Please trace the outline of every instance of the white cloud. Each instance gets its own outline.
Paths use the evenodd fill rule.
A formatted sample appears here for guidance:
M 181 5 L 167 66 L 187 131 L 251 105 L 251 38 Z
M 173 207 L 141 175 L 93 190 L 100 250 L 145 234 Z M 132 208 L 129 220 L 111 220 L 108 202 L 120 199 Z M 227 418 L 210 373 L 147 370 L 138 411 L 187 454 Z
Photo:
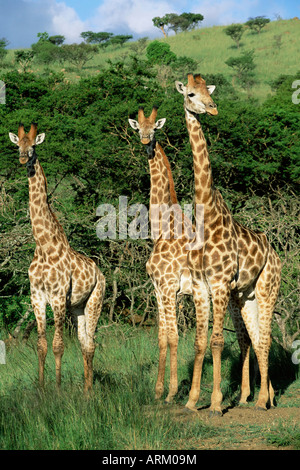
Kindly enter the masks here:
M 86 24 L 81 20 L 77 14 L 74 9 L 68 6 L 64 3 L 58 3 L 54 0 L 51 1 L 49 5 L 48 12 L 50 18 L 51 24 L 51 33 L 56 34 L 65 35 L 67 43 L 77 42 L 81 42 L 80 33 L 86 30 Z
M 141 2 L 140 0 L 104 0 L 101 6 L 97 9 L 97 13 L 91 24 L 94 30 L 113 32 L 117 34 L 127 33 L 135 35 L 157 35 L 157 29 L 153 27 L 152 18 L 156 16 L 163 16 L 168 12 L 175 12 L 172 2 L 162 1 L 145 0 Z
M 201 1 L 200 5 L 195 8 L 195 13 L 199 13 L 203 14 L 204 18 L 203 26 L 224 25 L 235 23 L 243 22 L 247 20 L 249 16 L 251 16 L 253 10 L 259 4 L 259 0 L 245 0 L 241 1 L 233 0 L 217 0 L 213 1 L 205 0 Z
M 50 35 L 61 34 L 66 37 L 66 42 L 81 42 L 80 33 L 85 30 L 85 22 L 81 21 L 79 17 L 73 8 L 67 6 L 64 2 L 53 0 L 15 0 L 5 1 L 1 0 L 0 17 L 0 25 L 1 37 L 7 38 L 10 43 L 9 47 L 13 48 L 30 47 L 31 44 L 37 41 L 37 33 L 47 31 Z

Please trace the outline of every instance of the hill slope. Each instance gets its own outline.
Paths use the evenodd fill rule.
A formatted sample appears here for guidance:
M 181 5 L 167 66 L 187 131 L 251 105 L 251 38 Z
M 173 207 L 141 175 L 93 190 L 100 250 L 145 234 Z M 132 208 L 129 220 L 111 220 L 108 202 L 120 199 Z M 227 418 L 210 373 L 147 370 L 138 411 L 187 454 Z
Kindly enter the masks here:
M 299 68 L 300 42 L 300 22 L 298 18 L 270 22 L 258 35 L 247 28 L 242 37 L 241 45 L 238 50 L 232 39 L 224 33 L 225 26 L 218 26 L 207 28 L 202 28 L 192 31 L 178 34 L 164 39 L 158 35 L 158 39 L 169 44 L 172 50 L 178 57 L 183 56 L 189 57 L 198 62 L 197 70 L 192 70 L 193 73 L 199 72 L 203 75 L 221 73 L 235 84 L 232 75 L 232 70 L 224 63 L 228 58 L 238 56 L 244 51 L 254 50 L 255 74 L 256 84 L 252 90 L 253 96 L 263 101 L 271 91 L 270 82 L 283 74 L 295 74 Z M 63 71 L 67 79 L 75 82 L 82 76 L 94 75 L 107 66 L 107 61 L 127 60 L 133 53 L 145 58 L 145 51 L 135 42 L 127 42 L 123 47 L 110 46 L 101 51 L 80 70 L 72 67 L 67 63 L 63 66 L 59 64 L 50 64 L 50 70 Z M 31 68 L 34 73 L 49 73 L 49 69 L 34 61 Z M 10 64 L 14 63 L 14 51 L 10 49 L 6 62 Z M 242 89 L 240 93 L 247 94 Z M 147 46 L 150 41 L 145 44 Z

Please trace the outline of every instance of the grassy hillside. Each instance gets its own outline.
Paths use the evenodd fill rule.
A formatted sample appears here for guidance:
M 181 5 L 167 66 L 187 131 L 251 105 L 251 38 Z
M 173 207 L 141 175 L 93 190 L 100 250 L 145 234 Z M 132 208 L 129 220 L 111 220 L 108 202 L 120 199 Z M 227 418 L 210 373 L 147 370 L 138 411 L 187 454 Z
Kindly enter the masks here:
M 261 99 L 265 98 L 267 94 L 271 92 L 270 86 L 270 82 L 282 74 L 292 74 L 298 71 L 299 67 L 300 44 L 300 21 L 296 19 L 291 20 L 286 20 L 274 21 L 270 23 L 262 30 L 260 34 L 255 34 L 250 30 L 246 30 L 242 37 L 240 47 L 238 50 L 232 39 L 224 33 L 225 27 L 221 26 L 196 30 L 195 32 L 182 33 L 167 39 L 173 52 L 180 56 L 185 55 L 199 62 L 199 70 L 203 75 L 213 73 L 222 73 L 228 79 L 232 77 L 232 70 L 224 63 L 228 58 L 238 56 L 245 50 L 254 50 L 254 61 L 256 65 L 255 74 L 258 84 L 253 91 L 255 96 Z M 279 48 L 275 36 L 281 36 Z
M 171 36 L 166 39 L 162 38 L 158 31 L 158 39 L 169 44 L 172 50 L 178 57 L 185 56 L 193 59 L 198 63 L 197 70 L 192 70 L 193 73 L 199 72 L 203 75 L 221 73 L 228 79 L 232 81 L 233 85 L 237 86 L 232 76 L 232 70 L 224 63 L 228 58 L 239 56 L 243 51 L 254 50 L 255 78 L 257 82 L 252 91 L 253 96 L 263 101 L 272 91 L 269 83 L 282 74 L 293 74 L 299 70 L 299 63 L 297 59 L 300 54 L 300 22 L 297 18 L 290 20 L 271 21 L 259 34 L 253 33 L 249 28 L 243 34 L 239 50 L 232 39 L 224 33 L 225 26 L 219 26 L 207 28 L 201 28 L 193 31 Z M 50 70 L 63 71 L 67 80 L 75 81 L 83 76 L 94 75 L 107 66 L 107 61 L 125 60 L 135 53 L 142 57 L 146 57 L 145 53 L 146 48 L 142 49 L 137 42 L 127 42 L 123 47 L 117 46 L 110 46 L 101 51 L 80 70 L 75 68 L 67 63 L 63 66 L 56 63 L 50 66 Z M 50 72 L 48 68 L 34 61 L 30 70 L 36 73 Z M 10 50 L 5 61 L 9 64 L 14 64 L 14 51 Z M 247 95 L 245 91 L 240 90 L 242 94 Z M 149 44 L 150 40 L 145 45 Z

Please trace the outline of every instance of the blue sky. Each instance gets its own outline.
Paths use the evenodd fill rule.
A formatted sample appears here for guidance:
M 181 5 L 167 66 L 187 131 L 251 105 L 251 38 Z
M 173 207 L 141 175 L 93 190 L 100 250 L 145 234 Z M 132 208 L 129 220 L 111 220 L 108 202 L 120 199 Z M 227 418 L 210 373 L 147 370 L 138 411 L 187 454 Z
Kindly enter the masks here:
M 81 42 L 80 33 L 87 30 L 98 31 L 107 31 L 116 34 L 132 34 L 135 39 L 147 36 L 151 38 L 160 37 L 160 31 L 153 26 L 152 20 L 153 16 L 162 16 L 168 13 L 180 13 L 185 12 L 200 13 L 204 15 L 203 27 L 215 25 L 226 25 L 239 22 L 245 22 L 251 16 L 265 15 L 273 21 L 278 14 L 285 20 L 296 16 L 300 17 L 300 0 L 179 0 L 21 0 L 0 0 L 0 36 L 9 39 L 9 48 L 17 48 L 28 47 L 37 40 L 37 33 L 47 31 L 50 35 L 61 34 L 66 36 L 66 43 Z

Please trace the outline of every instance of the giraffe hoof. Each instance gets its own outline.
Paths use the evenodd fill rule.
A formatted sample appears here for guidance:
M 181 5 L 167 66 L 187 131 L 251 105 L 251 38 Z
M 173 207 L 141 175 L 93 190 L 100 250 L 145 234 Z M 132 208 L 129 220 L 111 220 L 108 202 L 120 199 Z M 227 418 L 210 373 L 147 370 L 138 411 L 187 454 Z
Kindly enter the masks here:
M 222 417 L 223 415 L 222 411 L 214 410 L 210 410 L 209 417 L 211 418 L 216 416 L 218 417 Z
M 258 411 L 265 411 L 266 413 L 267 409 L 267 408 L 263 406 L 257 406 L 254 408 Z
M 195 406 L 191 407 L 189 406 L 185 406 L 183 410 L 185 411 L 183 412 L 190 413 L 197 413 L 198 411 L 197 407 Z

